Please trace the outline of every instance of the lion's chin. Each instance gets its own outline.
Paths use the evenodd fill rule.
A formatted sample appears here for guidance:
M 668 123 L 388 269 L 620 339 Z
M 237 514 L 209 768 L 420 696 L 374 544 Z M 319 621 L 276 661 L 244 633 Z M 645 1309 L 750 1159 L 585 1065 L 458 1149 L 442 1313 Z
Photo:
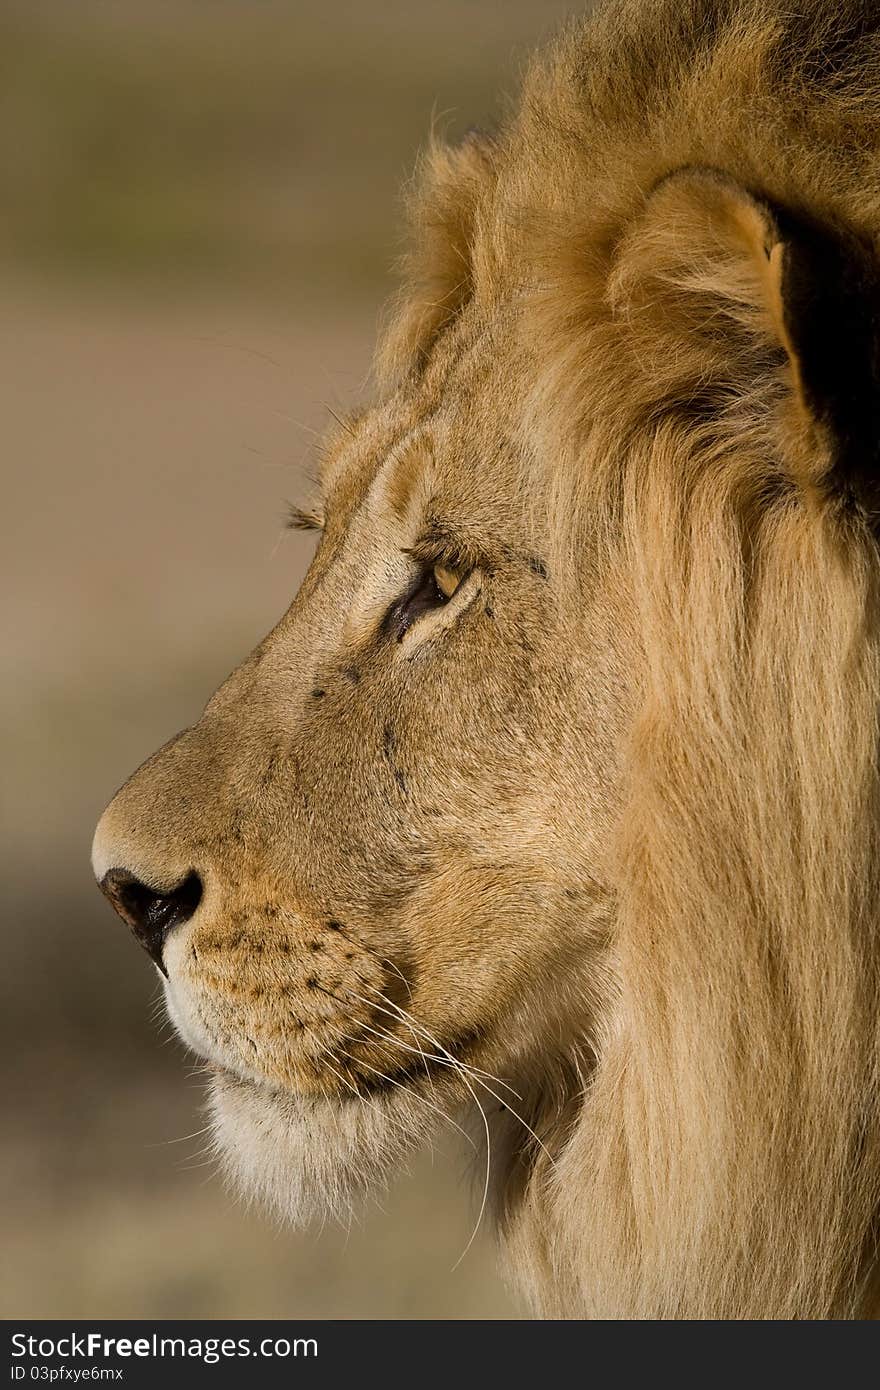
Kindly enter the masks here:
M 216 1147 L 228 1179 L 242 1197 L 259 1202 L 284 1221 L 299 1226 L 330 1216 L 347 1217 L 359 1199 L 386 1180 L 392 1169 L 425 1137 L 428 1128 L 417 1113 L 415 1098 L 400 1089 L 387 1097 L 367 1100 L 300 1097 L 246 1081 L 220 1071 L 210 1081 L 209 1108 Z

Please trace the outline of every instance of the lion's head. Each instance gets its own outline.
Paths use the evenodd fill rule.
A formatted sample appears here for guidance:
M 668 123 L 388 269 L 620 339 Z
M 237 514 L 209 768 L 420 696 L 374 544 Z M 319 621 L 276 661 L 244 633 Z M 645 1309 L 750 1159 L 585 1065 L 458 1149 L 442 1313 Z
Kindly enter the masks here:
M 865 1310 L 878 1197 L 877 606 L 878 272 L 874 247 L 880 188 L 865 132 L 871 27 L 853 24 L 834 49 L 838 86 L 821 85 L 822 6 L 794 34 L 766 3 L 610 6 L 532 69 L 518 115 L 500 135 L 430 152 L 413 206 L 414 235 L 403 294 L 380 353 L 379 402 L 338 429 L 322 459 L 317 552 L 293 606 L 188 728 L 137 770 L 103 815 L 93 849 L 98 880 L 163 971 L 169 1012 L 182 1036 L 210 1065 L 216 1139 L 238 1180 L 296 1219 L 350 1200 L 457 1105 L 479 1106 L 493 1147 L 493 1186 L 515 1273 L 544 1312 L 622 1316 L 824 1316 Z

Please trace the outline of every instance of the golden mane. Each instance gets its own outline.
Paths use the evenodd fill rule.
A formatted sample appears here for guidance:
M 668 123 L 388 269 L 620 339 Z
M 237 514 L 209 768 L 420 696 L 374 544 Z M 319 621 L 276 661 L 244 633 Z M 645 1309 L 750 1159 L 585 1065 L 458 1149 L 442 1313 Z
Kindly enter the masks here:
M 682 228 L 690 213 L 673 188 L 670 219 L 650 225 L 658 188 L 679 170 L 694 171 L 710 202 L 727 179 L 760 202 L 843 228 L 873 248 L 880 225 L 880 15 L 866 4 L 808 4 L 796 13 L 765 0 L 629 0 L 572 29 L 529 74 L 519 112 L 486 152 L 481 194 L 459 226 L 454 285 L 486 304 L 515 293 L 523 304 L 523 333 L 547 346 L 543 372 L 522 412 L 559 464 L 553 486 L 559 547 L 575 551 L 604 519 L 604 544 L 633 591 L 645 678 L 628 754 L 628 798 L 616 851 L 615 991 L 606 1008 L 598 1063 L 575 1119 L 567 1110 L 554 1165 L 542 1160 L 507 1217 L 514 1265 L 545 1313 L 581 1308 L 595 1316 L 846 1317 L 869 1307 L 880 1177 L 878 1145 L 878 901 L 877 874 L 878 548 L 870 527 L 825 485 L 833 464 L 827 437 L 806 420 L 783 334 L 752 270 L 702 224 Z M 390 370 L 411 371 L 427 306 L 456 298 L 421 267 L 408 282 L 408 333 L 391 338 Z M 415 208 L 416 238 L 439 219 L 431 196 Z

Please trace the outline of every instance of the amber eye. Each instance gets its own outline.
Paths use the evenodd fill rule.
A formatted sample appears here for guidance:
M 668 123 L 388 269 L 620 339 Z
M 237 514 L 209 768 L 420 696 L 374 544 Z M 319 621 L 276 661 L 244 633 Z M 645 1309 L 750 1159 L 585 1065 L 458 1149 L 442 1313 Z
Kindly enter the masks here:
M 463 577 L 461 573 L 450 569 L 440 564 L 435 564 L 433 568 L 433 578 L 440 593 L 447 599 L 451 598 L 460 584 Z
M 441 564 L 437 563 L 425 567 L 406 593 L 391 607 L 386 622 L 399 641 L 419 617 L 446 604 L 453 596 L 466 575 Z

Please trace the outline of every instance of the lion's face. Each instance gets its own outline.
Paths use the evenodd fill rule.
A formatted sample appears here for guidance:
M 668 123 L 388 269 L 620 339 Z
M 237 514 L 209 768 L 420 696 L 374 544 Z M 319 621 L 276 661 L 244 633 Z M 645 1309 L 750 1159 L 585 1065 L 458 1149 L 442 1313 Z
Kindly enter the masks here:
M 617 778 L 612 751 L 622 706 L 615 654 L 623 647 L 621 606 L 610 606 L 604 575 L 566 559 L 544 521 L 554 464 L 522 433 L 517 401 L 532 364 L 497 314 L 465 316 L 424 375 L 342 430 L 323 460 L 323 533 L 308 575 L 286 616 L 211 699 L 200 721 L 161 749 L 120 791 L 101 820 L 93 849 L 96 874 L 165 970 L 168 1011 L 186 1042 L 211 1065 L 218 1131 L 236 1166 L 283 1204 L 349 1189 L 439 1110 L 473 1095 L 474 1083 L 459 1062 L 518 1089 L 538 1084 L 575 1019 L 581 1029 L 609 898 L 602 860 Z M 493 1081 L 478 1096 L 495 1110 L 511 1093 Z

